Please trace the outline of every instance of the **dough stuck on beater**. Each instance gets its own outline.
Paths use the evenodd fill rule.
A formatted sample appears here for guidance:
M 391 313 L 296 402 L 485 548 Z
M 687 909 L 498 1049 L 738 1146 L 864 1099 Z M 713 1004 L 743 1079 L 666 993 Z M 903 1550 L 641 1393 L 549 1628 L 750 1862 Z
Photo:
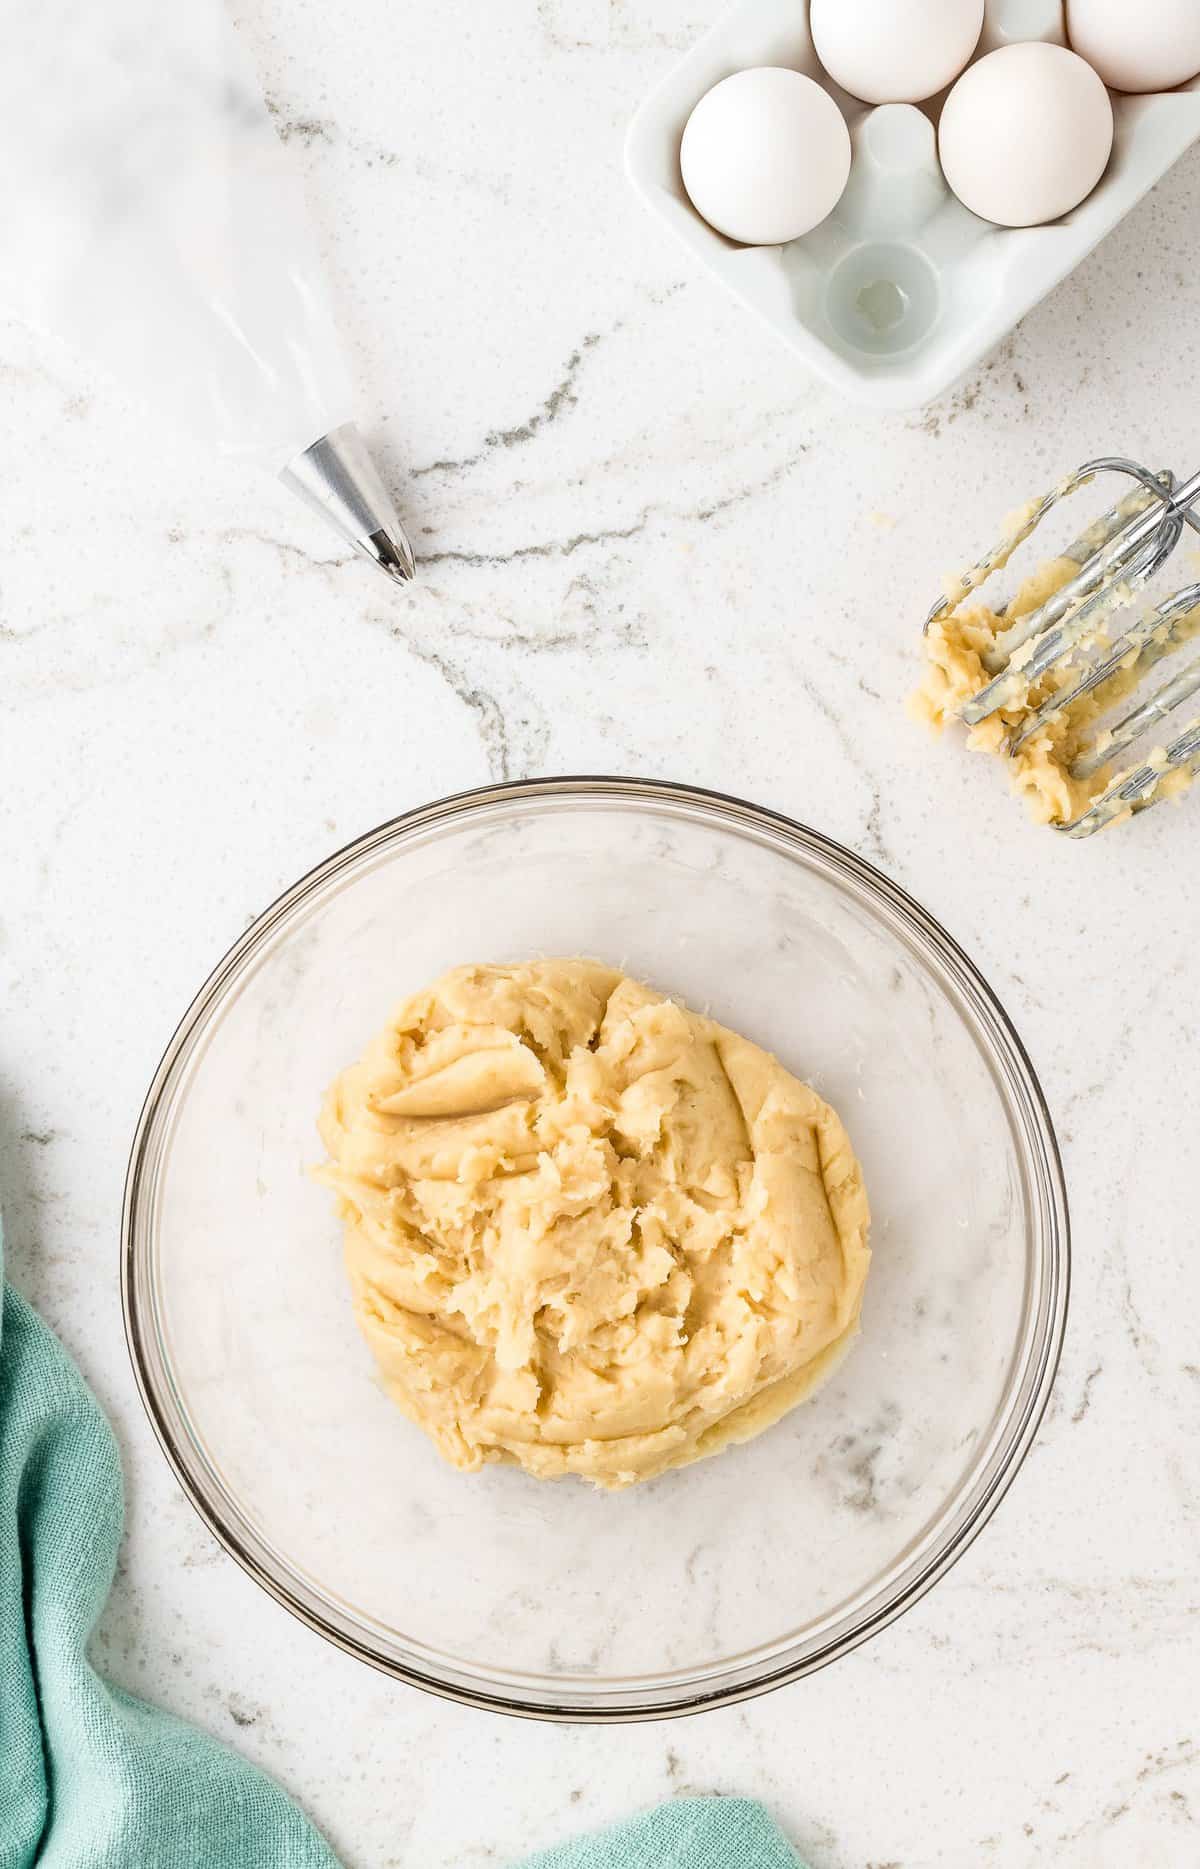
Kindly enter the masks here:
M 461 966 L 404 1002 L 375 1041 L 329 1088 L 319 1124 L 329 1160 L 316 1174 L 337 1192 L 356 1316 L 389 1394 L 453 1465 L 471 1471 L 490 1461 L 516 1464 L 540 1478 L 579 1474 L 606 1488 L 624 1487 L 756 1435 L 807 1396 L 833 1368 L 855 1335 L 868 1263 L 868 1207 L 859 1165 L 837 1113 L 761 1048 L 613 969 L 585 960 L 549 960 L 518 966 Z
M 968 607 L 952 609 L 931 623 L 922 641 L 927 663 L 921 680 L 909 701 L 910 712 L 938 733 L 990 679 L 983 659 L 1005 627 L 1043 604 L 1076 574 L 1079 567 L 1067 558 L 1056 558 L 1039 567 L 1022 585 L 1003 619 L 978 598 Z M 1068 769 L 1086 723 L 1059 715 L 1009 761 L 1009 783 L 1038 823 L 1068 822 L 1105 788 L 1100 778 L 1085 784 L 1072 779 Z M 1019 724 L 1044 696 L 1031 696 L 1028 685 L 1014 679 L 1011 702 L 966 731 L 968 748 L 1006 758 L 1010 729 Z
M 1067 707 L 1049 710 L 1041 726 L 1010 753 L 1009 736 L 1036 711 L 1075 681 L 1078 670 L 1068 661 L 1051 668 L 1035 686 L 1020 678 L 1021 651 L 1013 658 L 1011 683 L 1002 706 L 967 730 L 966 746 L 1004 759 L 1012 791 L 1023 800 L 1032 819 L 1041 824 L 1071 824 L 1120 779 L 1109 762 L 1084 779 L 1073 776 L 1071 766 L 1085 746 L 1096 739 L 1097 724 L 1103 715 L 1133 693 L 1143 672 L 1133 661 Z M 983 660 L 998 637 L 1018 619 L 1035 611 L 1078 574 L 1079 564 L 1070 557 L 1048 559 L 1023 582 L 1002 617 L 978 598 L 967 607 L 962 601 L 972 587 L 957 578 L 946 581 L 950 607 L 930 623 L 922 640 L 926 665 L 921 681 L 909 699 L 909 713 L 938 733 L 991 678 Z M 1192 773 L 1178 769 L 1162 777 L 1159 796 L 1177 798 L 1192 784 Z M 1010 520 L 1012 543 L 1019 543 L 1034 503 Z M 992 569 L 1001 569 L 1007 558 L 1002 550 L 993 560 Z M 1096 638 L 1102 641 L 1107 620 L 1102 612 Z M 1112 824 L 1129 815 L 1128 811 L 1107 817 Z

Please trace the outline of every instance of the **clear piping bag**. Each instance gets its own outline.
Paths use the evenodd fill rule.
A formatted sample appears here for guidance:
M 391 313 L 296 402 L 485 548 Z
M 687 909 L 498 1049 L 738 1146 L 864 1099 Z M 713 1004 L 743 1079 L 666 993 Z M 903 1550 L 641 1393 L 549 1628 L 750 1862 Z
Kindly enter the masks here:
M 111 371 L 147 403 L 225 456 L 278 475 L 392 578 L 402 582 L 413 576 L 412 552 L 398 517 L 353 420 L 350 389 L 298 176 L 271 124 L 252 63 L 218 0 L 38 0 L 19 9 L 7 0 L 6 51 L 0 66 L 0 296 L 18 316 L 53 332 Z

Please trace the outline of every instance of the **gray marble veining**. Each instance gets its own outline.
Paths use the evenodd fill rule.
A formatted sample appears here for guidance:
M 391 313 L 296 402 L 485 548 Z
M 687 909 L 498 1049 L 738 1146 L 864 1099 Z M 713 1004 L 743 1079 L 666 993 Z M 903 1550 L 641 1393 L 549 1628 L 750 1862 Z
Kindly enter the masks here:
M 900 711 L 920 621 L 942 571 L 984 545 L 1014 501 L 1115 444 L 1181 461 L 1195 453 L 1195 395 L 1177 340 L 1200 312 L 1192 250 L 1200 157 L 1193 156 L 950 398 L 913 416 L 873 416 L 834 401 L 657 237 L 619 173 L 623 124 L 654 78 L 711 17 L 692 0 L 519 0 L 501 9 L 363 3 L 353 36 L 312 0 L 241 0 L 237 13 L 308 189 L 354 366 L 366 429 L 411 518 L 422 581 L 393 602 L 285 494 L 164 434 L 148 486 L 142 412 L 67 352 L 12 323 L 0 327 L 0 769 L 7 830 L 1 928 L 0 1166 L 11 1273 L 63 1334 L 119 1427 L 128 1477 L 130 1531 L 98 1653 L 115 1677 L 238 1744 L 293 1787 L 354 1869 L 482 1869 L 680 1790 L 732 1790 L 765 1797 L 816 1869 L 1102 1869 L 1185 1864 L 1199 1856 L 1200 1490 L 1194 1232 L 1200 990 L 1194 959 L 1198 801 L 1077 850 L 1025 825 L 985 764 L 925 744 Z M 1025 1469 L 995 1520 L 949 1578 L 881 1639 L 794 1690 L 688 1722 L 610 1732 L 507 1723 L 439 1704 L 372 1675 L 303 1632 L 223 1557 L 176 1490 L 136 1401 L 120 1332 L 115 1240 L 125 1154 L 143 1091 L 177 1016 L 218 954 L 279 889 L 341 841 L 407 805 L 490 778 L 581 769 L 636 771 L 710 784 L 794 813 L 862 851 L 923 900 L 973 953 L 1014 1016 L 1042 1077 L 1065 1148 L 1077 1236 L 1073 1312 L 1056 1401 Z M 867 1444 L 844 1452 L 838 1482 L 865 1499 L 888 1475 Z M 1162 931 L 1156 972 L 1142 968 L 1147 925 Z

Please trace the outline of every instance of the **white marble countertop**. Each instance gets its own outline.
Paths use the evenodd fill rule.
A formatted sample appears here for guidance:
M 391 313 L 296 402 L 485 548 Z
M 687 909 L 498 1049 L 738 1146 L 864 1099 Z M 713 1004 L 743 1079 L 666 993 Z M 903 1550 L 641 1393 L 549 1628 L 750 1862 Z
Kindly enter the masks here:
M 197 456 L 74 358 L 15 325 L 0 327 L 0 761 L 7 828 L 0 950 L 5 999 L 1 1170 L 11 1275 L 65 1337 L 118 1427 L 129 1485 L 129 1538 L 96 1653 L 114 1678 L 233 1741 L 294 1789 L 352 1869 L 478 1869 L 688 1788 L 761 1795 L 817 1869 L 1186 1864 L 1200 1857 L 1200 1646 L 1196 1168 L 1198 804 L 1077 847 L 1028 827 L 984 762 L 927 746 L 901 713 L 920 620 L 942 570 L 988 540 L 1013 501 L 1088 455 L 1118 448 L 1187 470 L 1200 446 L 1189 337 L 1200 325 L 1194 249 L 1200 156 L 1187 160 L 953 397 L 913 416 L 868 415 L 833 400 L 673 249 L 631 199 L 621 173 L 622 130 L 638 98 L 712 14 L 699 0 L 514 0 L 490 7 L 360 0 L 356 26 L 308 0 L 240 0 L 280 128 L 303 163 L 360 383 L 362 419 L 398 487 L 422 565 L 412 594 L 392 594 L 280 489 Z M 994 1522 L 946 1580 L 886 1634 L 813 1679 L 745 1706 L 666 1725 L 600 1730 L 510 1722 L 437 1702 L 363 1669 L 290 1620 L 219 1551 L 175 1486 L 136 1399 L 119 1320 L 116 1235 L 126 1153 L 144 1088 L 178 1014 L 223 948 L 282 887 L 341 841 L 412 804 L 490 778 L 591 769 L 669 776 L 742 794 L 805 819 L 865 854 L 924 901 L 971 951 L 1012 1012 L 1042 1076 L 1064 1147 L 1077 1231 L 1073 1309 L 1057 1394 L 1036 1447 Z

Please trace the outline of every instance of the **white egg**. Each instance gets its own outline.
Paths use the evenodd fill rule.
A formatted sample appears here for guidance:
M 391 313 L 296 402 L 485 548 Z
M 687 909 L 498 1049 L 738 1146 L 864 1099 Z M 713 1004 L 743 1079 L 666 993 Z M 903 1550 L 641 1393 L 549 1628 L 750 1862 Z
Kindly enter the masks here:
M 685 127 L 680 152 L 682 177 L 691 202 L 709 224 L 732 239 L 754 246 L 785 243 L 811 230 L 831 212 L 846 187 L 852 157 L 848 128 L 839 108 L 817 82 L 789 68 L 765 67 L 738 72 L 717 84 L 697 103 Z
M 944 88 L 963 70 L 978 44 L 984 17 L 984 0 L 810 0 L 810 27 L 815 49 L 828 75 L 853 96 L 871 103 L 922 101 Z
M 1105 170 L 1113 143 L 1113 113 L 1108 93 L 1096 72 L 1072 51 L 1049 43 L 1007 45 L 983 57 L 960 77 L 944 104 L 939 125 L 939 153 L 947 181 L 958 198 L 979 217 L 1010 227 L 1032 226 L 1056 219 L 1085 200 Z
M 1068 0 L 1067 19 L 1070 45 L 1094 67 L 1108 86 L 1123 92 L 1144 93 L 1171 89 L 1200 74 L 1200 0 L 1130 0 Z

